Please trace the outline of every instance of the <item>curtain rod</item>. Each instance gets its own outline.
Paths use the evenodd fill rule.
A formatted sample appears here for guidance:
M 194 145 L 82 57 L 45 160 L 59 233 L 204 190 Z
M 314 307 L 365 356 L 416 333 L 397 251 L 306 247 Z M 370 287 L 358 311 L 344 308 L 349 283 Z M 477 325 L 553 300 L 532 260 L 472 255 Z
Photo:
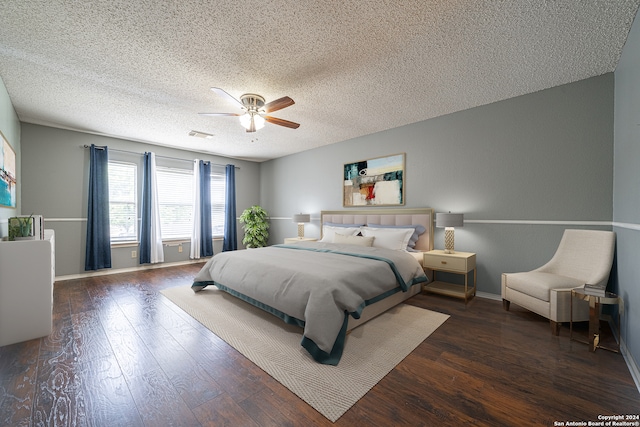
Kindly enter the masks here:
M 194 160 L 183 159 L 179 158 L 159 155 L 156 155 L 157 158 L 162 158 L 166 159 L 182 161 L 187 162 L 193 162 Z M 110 148 L 109 151 L 113 151 L 131 154 L 138 155 L 143 155 L 144 153 L 135 152 L 126 150 Z M 216 163 L 210 162 L 212 165 L 217 166 L 225 167 L 227 165 Z M 96 149 L 103 149 L 107 146 L 95 146 Z M 85 148 L 90 148 L 90 146 L 85 144 L 81 147 Z M 234 165 L 235 170 L 241 168 L 238 166 Z

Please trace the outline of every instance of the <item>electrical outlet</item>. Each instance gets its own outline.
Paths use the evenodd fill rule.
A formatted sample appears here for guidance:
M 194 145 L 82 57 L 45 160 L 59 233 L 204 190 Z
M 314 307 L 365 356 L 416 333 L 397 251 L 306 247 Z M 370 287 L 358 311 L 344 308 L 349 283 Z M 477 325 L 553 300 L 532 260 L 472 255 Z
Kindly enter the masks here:
M 178 247 L 178 252 L 181 253 L 183 252 L 183 247 L 181 243 Z
M 136 250 L 132 250 L 131 255 L 132 258 L 136 258 L 137 256 L 137 252 Z

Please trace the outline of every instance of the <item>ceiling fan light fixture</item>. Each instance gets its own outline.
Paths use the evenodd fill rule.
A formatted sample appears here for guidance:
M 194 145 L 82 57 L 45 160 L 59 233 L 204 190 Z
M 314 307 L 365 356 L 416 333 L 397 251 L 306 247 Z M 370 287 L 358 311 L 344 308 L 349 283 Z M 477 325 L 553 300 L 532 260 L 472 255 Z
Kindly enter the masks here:
M 254 132 L 264 127 L 265 119 L 257 113 L 252 111 L 250 111 L 245 114 L 240 116 L 239 120 L 242 126 L 249 132 Z
M 256 131 L 263 128 L 265 124 L 265 118 L 258 114 L 254 114 L 253 117 L 255 124 Z
M 204 116 L 232 116 L 239 117 L 240 122 L 247 132 L 255 132 L 264 127 L 266 122 L 276 125 L 294 129 L 298 128 L 300 124 L 268 115 L 262 115 L 279 111 L 296 103 L 290 97 L 285 96 L 265 104 L 265 99 L 261 96 L 256 94 L 248 93 L 242 95 L 239 100 L 235 98 L 221 88 L 213 87 L 210 89 L 220 96 L 225 98 L 239 106 L 245 112 L 239 113 L 198 113 Z
M 249 130 L 251 126 L 251 117 L 250 113 L 246 113 L 246 114 L 240 116 L 239 119 L 240 123 L 245 129 Z

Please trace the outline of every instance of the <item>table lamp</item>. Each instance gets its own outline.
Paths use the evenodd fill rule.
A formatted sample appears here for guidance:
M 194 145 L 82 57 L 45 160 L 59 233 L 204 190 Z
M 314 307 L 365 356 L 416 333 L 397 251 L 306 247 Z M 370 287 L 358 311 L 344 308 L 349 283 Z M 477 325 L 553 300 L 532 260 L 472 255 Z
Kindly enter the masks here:
M 436 213 L 436 227 L 445 228 L 445 253 L 455 253 L 454 248 L 454 227 L 463 227 L 463 214 L 454 213 L 448 212 L 450 213 Z
M 310 222 L 310 216 L 309 214 L 305 214 L 299 213 L 301 214 L 295 214 L 293 217 L 293 222 L 297 223 L 298 225 L 298 238 L 300 239 L 304 238 L 304 223 L 306 223 Z

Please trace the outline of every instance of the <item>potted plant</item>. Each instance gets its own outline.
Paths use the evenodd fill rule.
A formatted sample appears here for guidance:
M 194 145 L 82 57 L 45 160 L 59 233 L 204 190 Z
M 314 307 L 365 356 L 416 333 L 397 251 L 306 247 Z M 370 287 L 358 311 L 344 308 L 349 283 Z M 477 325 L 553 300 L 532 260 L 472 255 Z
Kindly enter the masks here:
M 242 243 L 248 248 L 258 248 L 266 246 L 268 241 L 269 231 L 268 214 L 261 206 L 255 205 L 244 210 L 239 219 L 245 234 Z
M 8 225 L 9 236 L 9 240 L 34 240 L 35 238 L 32 233 L 33 214 L 28 217 L 15 217 L 9 218 Z

